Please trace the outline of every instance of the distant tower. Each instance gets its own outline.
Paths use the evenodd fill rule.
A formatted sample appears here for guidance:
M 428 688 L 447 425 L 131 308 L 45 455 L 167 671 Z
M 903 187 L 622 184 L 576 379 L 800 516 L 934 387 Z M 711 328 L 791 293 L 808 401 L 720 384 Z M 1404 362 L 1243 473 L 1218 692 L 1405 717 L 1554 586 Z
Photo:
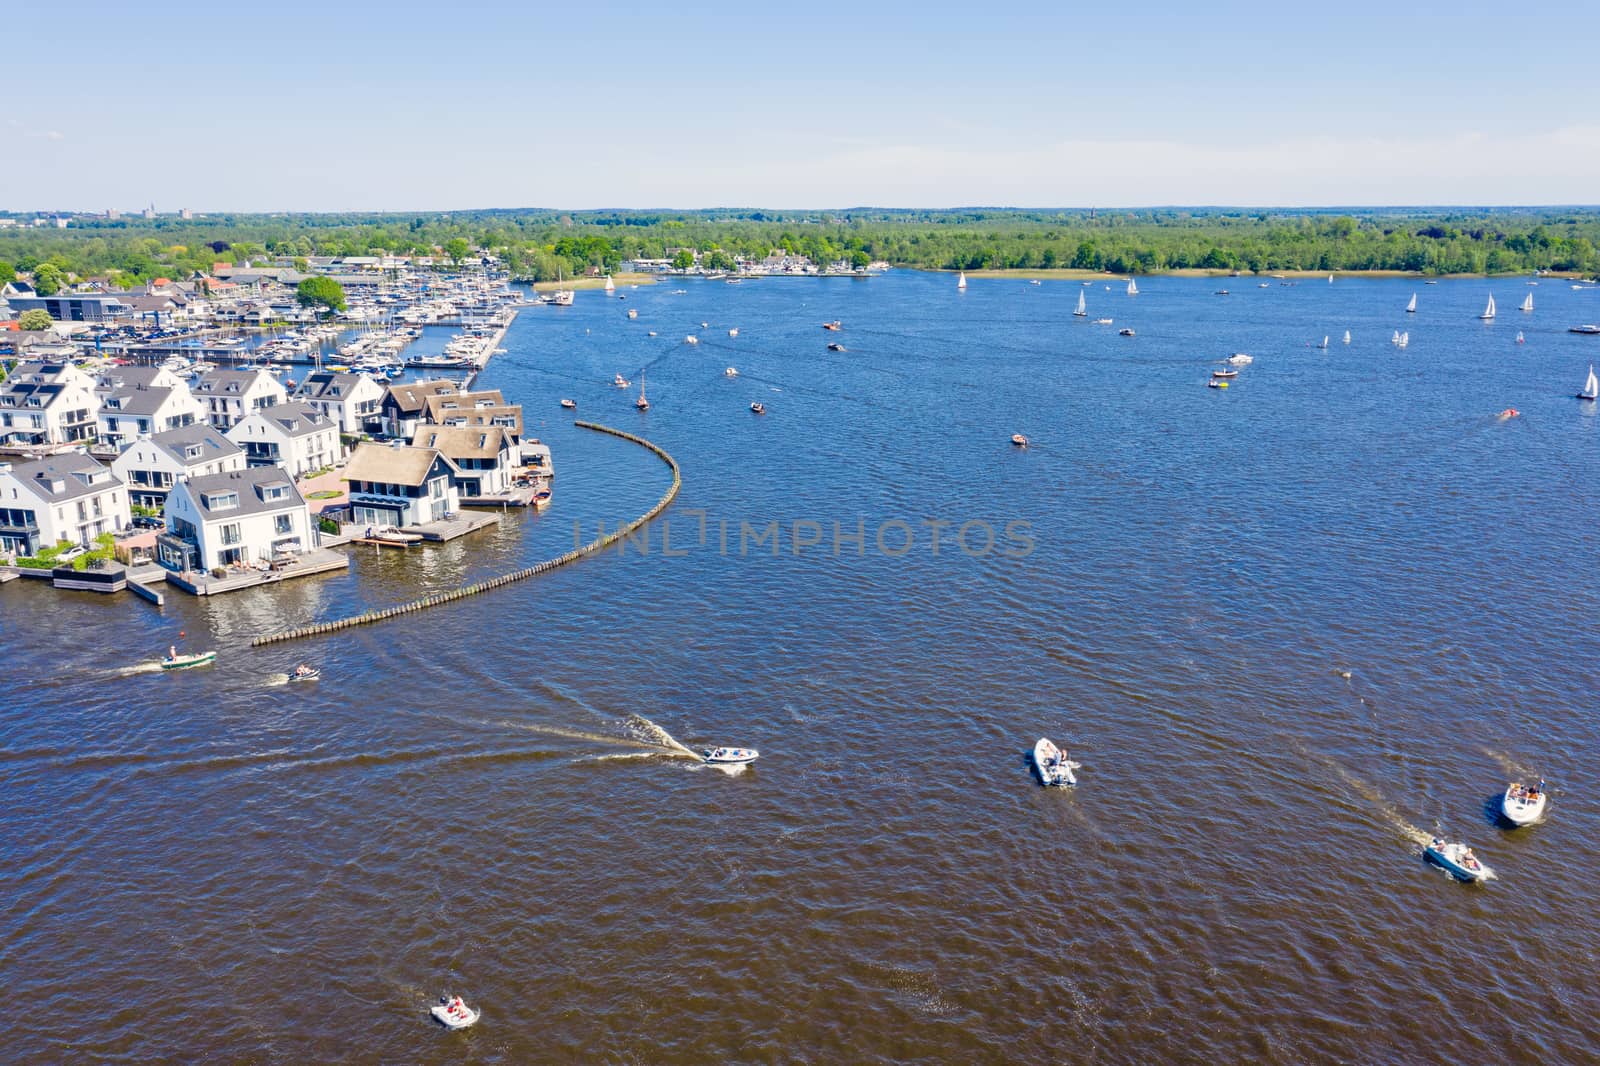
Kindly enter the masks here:
M 188 220 L 192 219 L 192 212 L 187 208 L 181 208 L 179 214 L 180 218 L 184 220 Z
M 156 214 L 154 204 L 152 203 L 142 211 L 142 216 L 146 219 L 154 219 Z
M 112 208 L 108 208 L 106 212 L 106 216 L 108 220 L 117 220 L 121 218 L 121 213 L 119 210 Z

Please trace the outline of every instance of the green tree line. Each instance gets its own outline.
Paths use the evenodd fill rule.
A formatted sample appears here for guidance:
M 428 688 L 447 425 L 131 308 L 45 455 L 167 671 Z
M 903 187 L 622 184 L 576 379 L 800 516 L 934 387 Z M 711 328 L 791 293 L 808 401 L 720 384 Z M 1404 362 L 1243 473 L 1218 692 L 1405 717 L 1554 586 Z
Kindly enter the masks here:
M 1278 270 L 1402 270 L 1431 274 L 1548 271 L 1600 272 L 1600 211 L 1586 209 L 1402 210 L 1364 212 L 1211 210 L 1057 211 L 978 209 L 935 211 L 860 209 L 841 212 L 688 211 L 684 212 L 572 212 L 496 210 L 432 215 L 219 215 L 196 219 L 75 219 L 70 229 L 0 229 L 0 280 L 22 271 L 44 290 L 95 276 L 129 288 L 159 276 L 184 277 L 223 261 L 232 264 L 325 256 L 435 254 L 455 263 L 468 262 L 482 250 L 501 256 L 514 274 L 540 281 L 579 275 L 592 268 L 613 273 L 633 258 L 671 259 L 686 249 L 699 252 L 710 269 L 728 269 L 736 256 L 761 258 L 773 250 L 802 254 L 820 263 L 886 261 L 897 266 L 938 269 L 1079 269 L 1141 274 L 1188 268 L 1266 272 Z

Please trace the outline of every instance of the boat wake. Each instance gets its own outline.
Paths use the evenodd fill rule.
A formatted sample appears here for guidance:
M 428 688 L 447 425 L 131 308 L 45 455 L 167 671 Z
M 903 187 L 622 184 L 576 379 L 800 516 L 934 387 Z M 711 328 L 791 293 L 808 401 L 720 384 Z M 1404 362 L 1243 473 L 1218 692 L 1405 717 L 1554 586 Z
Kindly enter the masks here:
M 149 673 L 159 673 L 162 669 L 160 661 L 150 661 L 116 669 L 112 671 L 112 676 L 123 677 Z
M 1519 763 L 1509 754 L 1486 747 L 1479 747 L 1484 754 L 1500 765 L 1507 779 L 1530 781 L 1542 778 L 1540 773 Z
M 700 759 L 699 754 L 681 743 L 663 728 L 641 715 L 633 714 L 624 721 L 624 728 L 640 742 L 656 746 L 686 757 Z
M 275 673 L 267 676 L 263 683 L 263 687 L 280 687 L 289 684 L 289 675 L 286 673 Z
M 1419 828 L 1407 821 L 1396 807 L 1389 802 L 1375 787 L 1349 771 L 1335 760 L 1330 757 L 1318 754 L 1301 747 L 1302 754 L 1323 764 L 1336 775 L 1353 791 L 1364 800 L 1367 806 L 1378 813 L 1387 824 L 1403 838 L 1420 847 L 1426 847 L 1435 835 Z

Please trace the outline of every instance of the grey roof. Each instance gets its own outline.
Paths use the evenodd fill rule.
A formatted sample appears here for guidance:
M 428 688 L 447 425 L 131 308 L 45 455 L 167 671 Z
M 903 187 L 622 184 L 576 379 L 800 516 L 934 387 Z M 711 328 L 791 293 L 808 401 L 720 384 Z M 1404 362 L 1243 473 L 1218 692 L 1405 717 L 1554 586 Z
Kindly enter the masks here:
M 6 381 L 0 395 L 0 406 L 19 408 L 27 406 L 27 398 L 37 395 L 42 398 L 45 406 L 49 406 L 65 387 L 60 380 L 66 369 L 66 364 L 30 362 L 20 364 Z
M 140 366 L 126 366 L 109 368 L 101 372 L 96 378 L 95 384 L 98 391 L 112 391 L 139 386 L 150 386 L 164 373 L 160 367 Z
M 206 462 L 240 454 L 241 449 L 218 430 L 204 422 L 155 434 L 150 438 L 151 443 L 164 449 L 185 464 Z M 191 446 L 200 446 L 201 452 L 193 458 L 187 457 L 187 449 Z
M 102 409 L 114 416 L 138 415 L 153 416 L 172 394 L 174 390 L 168 387 L 152 387 L 139 385 L 131 388 L 118 389 L 110 395 L 120 401 L 118 406 L 112 407 L 103 404 Z
M 314 407 L 307 403 L 291 401 L 254 411 L 251 415 L 259 415 L 291 437 L 301 437 L 332 428 L 336 425 Z
M 259 376 L 268 373 L 262 369 L 253 371 L 226 369 L 218 369 L 206 373 L 192 386 L 191 393 L 198 395 L 244 395 Z
M 227 517 L 276 512 L 291 507 L 304 506 L 304 499 L 290 477 L 283 469 L 274 466 L 249 468 L 243 470 L 188 478 L 181 482 L 204 517 Z M 230 491 L 238 496 L 237 505 L 214 510 L 208 502 Z M 288 486 L 288 495 L 282 499 L 270 500 L 263 498 L 267 487 Z
M 92 494 L 122 483 L 109 469 L 87 455 L 80 453 L 66 453 L 15 466 L 11 474 L 37 496 L 52 503 L 57 503 Z M 104 474 L 97 483 L 91 484 L 87 478 Z
M 321 400 L 341 399 L 348 396 L 366 375 L 354 372 L 340 372 L 323 370 L 314 372 L 306 376 L 295 393 L 296 398 L 307 398 Z

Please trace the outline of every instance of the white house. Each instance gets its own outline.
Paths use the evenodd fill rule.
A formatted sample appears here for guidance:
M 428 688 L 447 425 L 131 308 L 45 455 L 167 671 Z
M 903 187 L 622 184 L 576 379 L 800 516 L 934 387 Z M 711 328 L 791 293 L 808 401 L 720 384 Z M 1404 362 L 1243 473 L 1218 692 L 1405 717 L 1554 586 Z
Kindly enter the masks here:
M 128 525 L 131 513 L 122 482 L 111 471 L 85 454 L 72 452 L 17 465 L 0 462 L 0 549 L 24 556 L 64 541 L 89 546 L 102 533 L 119 531 Z
M 102 443 L 120 450 L 139 438 L 191 425 L 204 418 L 204 407 L 191 393 L 186 383 L 169 371 L 158 368 L 122 367 L 102 373 L 96 383 L 96 393 L 100 403 L 97 418 L 98 436 Z
M 294 478 L 335 465 L 344 455 L 336 423 L 308 404 L 290 402 L 253 411 L 226 433 L 228 438 L 244 450 L 248 466 L 281 466 Z
M 224 430 L 229 430 L 253 411 L 282 404 L 287 401 L 287 390 L 273 375 L 263 370 L 215 370 L 206 374 L 197 382 L 192 391 L 204 407 L 205 417 L 210 424 Z
M 451 461 L 435 449 L 403 446 L 397 442 L 391 445 L 363 443 L 354 450 L 342 478 L 348 482 L 352 519 L 358 526 L 378 527 L 391 526 L 404 527 L 441 519 L 459 508 L 459 495 L 453 480 L 459 472 Z
M 168 530 L 157 538 L 157 558 L 167 568 L 181 572 L 255 563 L 311 550 L 320 540 L 307 503 L 282 468 L 258 467 L 185 479 L 174 484 L 168 497 L 165 515 Z
M 350 435 L 359 435 L 367 430 L 369 419 L 377 421 L 385 390 L 369 374 L 323 370 L 307 374 L 294 395 L 294 400 L 311 404 L 336 422 L 341 432 Z
M 18 365 L 0 388 L 0 443 L 23 445 L 59 444 L 88 441 L 95 434 L 98 403 L 90 376 L 67 361 L 52 362 L 25 362 Z
M 508 430 L 496 426 L 460 427 L 422 425 L 418 427 L 411 442 L 413 447 L 433 449 L 442 453 L 457 469 L 452 482 L 463 500 L 504 495 L 510 492 L 513 474 L 519 466 L 520 455 Z
M 125 449 L 112 464 L 112 470 L 126 485 L 131 504 L 158 509 L 163 506 L 170 489 L 178 480 L 245 469 L 245 452 L 218 429 L 204 423 L 197 423 L 186 427 L 156 434 L 148 439 L 137 441 Z

